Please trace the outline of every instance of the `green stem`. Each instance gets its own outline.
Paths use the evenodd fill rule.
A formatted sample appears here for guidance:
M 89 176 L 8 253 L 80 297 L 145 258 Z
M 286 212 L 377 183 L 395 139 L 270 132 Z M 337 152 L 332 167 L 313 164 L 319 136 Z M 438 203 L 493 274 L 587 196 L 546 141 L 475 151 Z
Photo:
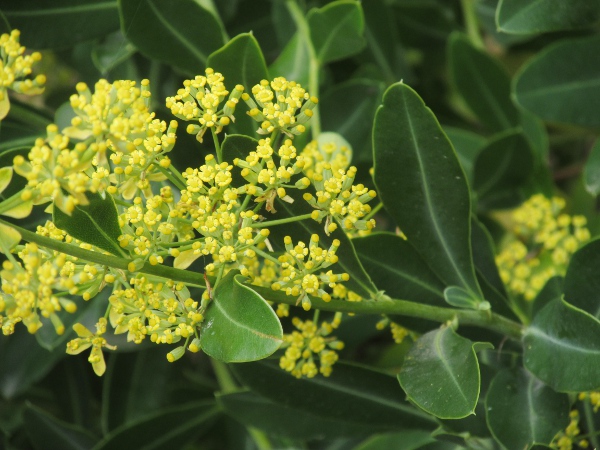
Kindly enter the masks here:
M 592 446 L 595 449 L 600 449 L 600 440 L 599 440 L 595 429 L 592 405 L 589 396 L 583 402 L 584 409 L 587 427 L 587 429 Z
M 383 203 L 380 203 L 372 209 L 369 214 L 367 214 L 364 218 L 364 220 L 368 220 L 372 218 L 377 212 L 383 208 Z
M 252 246 L 251 249 L 264 258 L 278 265 L 281 263 L 276 259 L 276 258 L 261 250 L 254 246 Z
M 484 43 L 481 37 L 479 30 L 479 24 L 475 9 L 475 0 L 461 0 L 461 4 L 463 15 L 465 25 L 467 33 L 472 44 L 476 47 L 482 49 L 485 47 Z
M 311 217 L 311 213 L 302 215 L 288 218 L 269 221 L 262 222 L 258 222 L 250 225 L 251 228 L 263 228 L 273 226 L 290 223 L 308 219 L 312 218 Z
M 175 175 L 177 179 L 179 179 L 183 184 L 185 188 L 186 185 L 186 180 L 178 169 L 172 164 L 171 164 L 168 169 L 171 173 Z
M 216 152 L 217 162 L 220 163 L 223 161 L 221 148 L 217 134 L 214 129 L 215 128 L 211 128 L 211 132 L 213 139 L 215 147 Z
M 169 169 L 164 168 L 157 164 L 157 168 L 179 189 L 182 190 L 186 188 L 186 186 L 185 182 L 182 183 L 178 178 L 173 175 Z
M 311 96 L 319 97 L 319 76 L 320 62 L 316 54 L 311 38 L 310 28 L 303 12 L 295 0 L 286 0 L 286 6 L 296 25 L 300 39 L 304 40 L 309 56 L 309 84 L 308 89 Z M 313 111 L 313 116 L 310 121 L 313 140 L 317 138 L 321 131 L 319 108 L 316 106 Z
M 478 311 L 432 306 L 404 300 L 394 299 L 373 301 L 351 302 L 339 300 L 332 300 L 328 303 L 317 297 L 309 297 L 314 308 L 329 311 L 365 314 L 394 314 L 427 319 L 443 323 L 456 318 L 463 325 L 471 325 L 489 329 L 500 333 L 516 340 L 520 340 L 523 332 L 523 326 L 497 314 L 486 311 Z M 123 270 L 127 270 L 131 260 L 88 250 L 40 235 L 0 219 L 0 223 L 4 224 L 17 230 L 26 241 L 33 242 L 41 246 L 94 263 Z M 175 268 L 163 265 L 152 265 L 145 263 L 138 272 L 188 284 L 200 287 L 205 287 L 203 274 Z M 283 292 L 252 285 L 252 289 L 267 299 L 275 302 L 295 305 L 297 298 L 292 296 L 288 296 Z
M 23 191 L 19 191 L 8 198 L 0 202 L 0 214 L 7 212 L 23 203 L 21 196 Z

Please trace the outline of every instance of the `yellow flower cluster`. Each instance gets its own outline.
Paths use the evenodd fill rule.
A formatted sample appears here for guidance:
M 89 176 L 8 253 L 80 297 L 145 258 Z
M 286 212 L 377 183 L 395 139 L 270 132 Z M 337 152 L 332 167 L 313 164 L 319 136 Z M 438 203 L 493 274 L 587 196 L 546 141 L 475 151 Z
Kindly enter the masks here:
M 329 165 L 329 170 L 336 174 L 339 170 L 345 170 L 349 167 L 352 156 L 351 150 L 348 145 L 339 144 L 333 141 L 328 142 L 325 138 L 325 143 L 321 144 L 315 140 L 306 145 L 301 154 L 304 158 L 305 164 L 303 171 L 311 179 L 317 174 L 322 175 L 325 168 L 324 165 Z
M 228 125 L 235 120 L 233 114 L 245 87 L 237 84 L 231 93 L 225 88 L 223 75 L 208 67 L 205 71 L 206 76 L 197 76 L 192 80 L 184 80 L 184 88 L 178 90 L 176 96 L 166 98 L 166 105 L 174 115 L 182 120 L 196 122 L 189 125 L 186 130 L 190 134 L 195 134 L 198 141 L 202 143 L 204 135 L 209 128 L 218 134 L 222 131 L 223 127 Z M 220 105 L 230 93 L 228 99 L 222 107 Z
M 255 197 L 255 202 L 265 202 L 265 209 L 269 212 L 275 213 L 274 202 L 276 197 L 293 204 L 293 199 L 287 195 L 285 187 L 304 189 L 311 185 L 309 179 L 305 177 L 298 180 L 292 184 L 292 177 L 300 173 L 304 166 L 304 161 L 301 157 L 297 159 L 297 152 L 289 138 L 278 148 L 279 165 L 274 161 L 270 138 L 260 140 L 255 152 L 251 152 L 244 161 L 237 159 L 233 161 L 235 165 L 242 168 L 241 175 L 247 180 L 249 184 L 240 189 L 240 193 L 246 193 Z
M 577 439 L 577 436 L 581 433 L 578 425 L 579 421 L 579 412 L 573 409 L 570 413 L 570 421 L 565 430 L 558 433 L 551 445 L 551 447 L 559 450 L 572 450 L 575 443 L 580 448 L 589 448 L 589 442 L 584 439 Z
M 582 216 L 572 216 L 562 213 L 566 203 L 560 198 L 549 199 L 540 194 L 532 197 L 512 213 L 512 234 L 502 247 L 496 259 L 501 277 L 511 293 L 523 297 L 530 302 L 552 276 L 564 274 L 570 257 L 582 244 L 590 238 L 590 234 L 586 227 L 586 219 Z
M 287 295 L 298 296 L 297 304 L 301 304 L 307 312 L 311 307 L 309 295 L 319 297 L 325 301 L 331 301 L 331 295 L 324 290 L 325 285 L 334 288 L 341 281 L 348 281 L 350 276 L 346 273 L 334 274 L 331 270 L 323 274 L 322 270 L 337 262 L 338 258 L 335 254 L 340 244 L 339 240 L 334 240 L 328 250 L 319 247 L 319 235 L 313 234 L 308 247 L 300 240 L 294 247 L 291 236 L 286 236 L 284 240 L 286 252 L 278 258 L 281 265 L 281 275 L 278 281 L 270 285 L 273 290 L 284 290 Z
M 102 350 L 103 346 L 110 350 L 116 350 L 116 346 L 109 345 L 103 336 L 106 332 L 107 322 L 107 318 L 100 318 L 96 325 L 96 333 L 93 333 L 83 325 L 79 323 L 74 324 L 73 328 L 78 337 L 67 343 L 67 353 L 73 355 L 78 354 L 92 347 L 88 360 L 92 365 L 94 371 L 98 376 L 102 376 L 106 370 L 106 366 Z
M 24 55 L 26 48 L 20 45 L 20 34 L 19 30 L 14 30 L 9 34 L 4 34 L 0 35 L 0 121 L 9 113 L 10 106 L 7 89 L 11 89 L 19 93 L 29 95 L 35 95 L 43 92 L 46 79 L 45 75 L 39 75 L 32 79 L 26 77 L 31 74 L 33 64 L 41 60 L 41 55 L 38 51 L 28 55 Z
M 391 322 L 387 316 L 383 316 L 383 317 L 376 325 L 377 330 L 383 330 L 389 325 L 393 340 L 396 344 L 401 344 L 407 336 L 411 335 L 411 331 L 400 325 L 394 322 Z
M 256 132 L 264 135 L 279 131 L 290 137 L 304 133 L 306 129 L 304 124 L 308 122 L 313 115 L 313 110 L 318 102 L 317 97 L 311 97 L 301 85 L 293 81 L 288 81 L 282 77 L 277 77 L 273 81 L 263 80 L 252 88 L 253 100 L 247 92 L 241 96 L 251 110 L 247 113 L 261 125 Z
M 339 325 L 341 321 L 341 313 L 336 313 L 332 322 L 322 322 L 320 326 L 311 320 L 303 322 L 299 318 L 295 318 L 291 321 L 298 331 L 284 335 L 284 342 L 281 348 L 286 348 L 285 354 L 280 358 L 280 367 L 298 378 L 304 377 L 313 378 L 319 373 L 327 377 L 331 374 L 333 364 L 339 359 L 336 350 L 342 350 L 345 344 L 335 338 L 329 336 Z M 318 357 L 318 366 L 316 360 Z

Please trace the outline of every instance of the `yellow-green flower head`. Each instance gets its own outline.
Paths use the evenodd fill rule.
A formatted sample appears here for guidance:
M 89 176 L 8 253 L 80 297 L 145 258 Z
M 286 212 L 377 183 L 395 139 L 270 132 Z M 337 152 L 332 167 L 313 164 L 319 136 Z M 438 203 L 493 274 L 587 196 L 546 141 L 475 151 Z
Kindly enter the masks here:
M 206 76 L 197 76 L 193 79 L 184 81 L 184 87 L 178 90 L 176 96 L 166 98 L 166 105 L 175 116 L 183 120 L 192 122 L 187 128 L 188 134 L 195 134 L 198 141 L 202 143 L 205 132 L 210 128 L 219 134 L 224 127 L 235 121 L 234 112 L 244 89 L 242 85 L 236 85 L 231 93 L 225 88 L 223 75 L 208 67 L 205 71 Z M 229 94 L 229 99 L 225 100 Z
M 556 275 L 564 275 L 570 258 L 577 249 L 591 237 L 586 225 L 586 219 L 582 216 L 572 216 L 562 213 L 565 206 L 565 201 L 557 197 L 549 199 L 539 194 L 533 196 L 512 213 L 511 235 L 507 237 L 496 259 L 501 277 L 511 293 L 531 301 L 544 286 L 549 279 Z
M 106 366 L 102 350 L 103 346 L 110 350 L 115 350 L 116 346 L 109 345 L 103 335 L 106 331 L 107 322 L 107 318 L 100 318 L 96 326 L 96 333 L 93 333 L 80 323 L 73 324 L 73 328 L 79 337 L 67 343 L 67 353 L 73 355 L 78 354 L 90 348 L 92 348 L 88 361 L 91 363 L 94 371 L 98 376 L 102 376 L 106 370 Z
M 277 77 L 273 81 L 263 80 L 252 88 L 253 100 L 246 92 L 241 96 L 251 110 L 247 113 L 255 120 L 261 124 L 256 133 L 266 135 L 278 130 L 292 138 L 305 132 L 305 125 L 313 115 L 313 110 L 319 102 L 317 98 L 312 96 L 299 84 L 294 81 L 288 81 L 282 77 Z
M 283 290 L 286 294 L 298 297 L 297 304 L 301 304 L 306 311 L 312 307 L 309 295 L 319 297 L 325 301 L 331 301 L 331 295 L 324 289 L 328 287 L 333 289 L 340 282 L 349 280 L 348 273 L 335 274 L 331 271 L 322 272 L 326 268 L 338 262 L 336 252 L 341 242 L 335 239 L 329 249 L 325 249 L 319 246 L 319 235 L 313 234 L 308 246 L 300 240 L 294 247 L 291 236 L 286 236 L 284 240 L 286 252 L 278 258 L 281 265 L 281 277 L 270 286 L 274 290 Z
M 28 155 L 28 160 L 20 156 L 14 157 L 14 171 L 28 180 L 27 186 L 22 195 L 23 202 L 32 201 L 37 204 L 52 200 L 55 206 L 70 215 L 77 204 L 84 205 L 88 203 L 85 193 L 86 191 L 95 192 L 106 187 L 108 181 L 88 176 L 84 171 L 90 167 L 98 149 L 96 144 L 87 145 L 78 142 L 71 150 L 69 138 L 63 134 L 59 133 L 56 125 L 52 124 L 47 127 L 47 139 L 38 138 Z
M 341 313 L 336 313 L 332 322 L 322 322 L 320 328 L 312 321 L 302 321 L 296 317 L 291 321 L 297 330 L 285 335 L 282 347 L 287 349 L 280 360 L 280 367 L 298 378 L 313 378 L 319 373 L 327 377 L 331 374 L 333 365 L 338 359 L 337 350 L 343 349 L 344 343 L 329 335 L 338 327 L 341 321 Z
M 143 80 L 140 88 L 136 86 L 136 81 L 120 80 L 110 83 L 106 80 L 102 79 L 95 84 L 93 94 L 85 83 L 78 83 L 76 87 L 77 93 L 71 96 L 70 103 L 76 115 L 71 122 L 71 126 L 64 129 L 63 133 L 70 138 L 82 140 L 93 138 L 99 146 L 100 156 L 104 155 L 106 149 L 127 153 L 136 147 L 131 144 L 135 139 L 146 139 L 148 125 L 154 120 L 154 114 L 148 109 L 150 96 L 149 81 Z
M 19 93 L 29 95 L 35 95 L 43 92 L 46 79 L 45 75 L 39 75 L 33 79 L 25 78 L 32 73 L 32 65 L 41 60 L 41 55 L 38 51 L 28 55 L 24 55 L 26 48 L 20 45 L 19 40 L 20 34 L 20 30 L 14 30 L 9 34 L 4 34 L 0 35 L 0 121 L 8 114 L 10 106 L 7 89 L 11 89 Z
M 304 173 L 311 179 L 318 174 L 322 175 L 327 166 L 334 174 L 340 170 L 346 170 L 350 165 L 352 157 L 352 151 L 347 145 L 340 145 L 333 141 L 322 143 L 314 140 L 305 146 L 301 154 L 305 162 Z

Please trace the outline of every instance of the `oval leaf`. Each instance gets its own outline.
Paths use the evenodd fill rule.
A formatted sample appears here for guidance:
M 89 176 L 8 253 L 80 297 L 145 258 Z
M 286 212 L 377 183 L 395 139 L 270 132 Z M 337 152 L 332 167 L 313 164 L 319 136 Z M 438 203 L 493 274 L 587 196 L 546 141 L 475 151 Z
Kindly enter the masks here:
M 116 0 L 54 0 L 50 2 L 43 0 L 29 0 L 25 2 L 4 2 L 2 10 L 12 27 L 21 30 L 21 43 L 28 48 L 42 49 L 51 48 L 55 49 L 73 47 L 76 43 L 89 40 L 103 36 L 119 28 L 118 4 Z
M 545 385 L 523 369 L 516 370 L 504 369 L 495 376 L 490 385 L 485 402 L 485 409 L 488 426 L 497 441 L 508 449 L 521 449 L 528 448 L 532 443 L 550 444 L 557 432 L 566 427 L 569 422 L 569 399 L 567 395 L 554 392 L 551 388 Z
M 600 2 L 594 1 L 566 0 L 501 0 L 498 5 L 496 16 L 496 22 L 500 32 L 515 34 L 534 34 L 562 30 L 577 29 L 591 26 L 600 20 Z
M 562 300 L 555 300 L 546 305 L 535 317 L 531 325 L 524 334 L 524 361 L 525 367 L 541 380 L 558 392 L 574 392 L 591 391 L 600 389 L 600 322 L 588 313 L 569 304 Z
M 592 127 L 600 125 L 600 118 L 595 107 L 600 101 L 600 60 L 597 56 L 597 50 L 600 43 L 600 35 L 589 38 L 565 40 L 552 45 L 540 52 L 524 65 L 515 78 L 513 90 L 516 101 L 522 106 L 546 121 L 560 122 Z
M 214 358 L 226 362 L 244 362 L 257 360 L 267 357 L 277 350 L 283 341 L 283 333 L 281 325 L 275 313 L 262 297 L 249 287 L 242 284 L 243 277 L 232 270 L 216 287 L 213 300 L 207 311 L 201 333 L 200 338 L 203 351 Z
M 118 215 L 115 204 L 111 196 L 107 194 L 104 199 L 101 194 L 96 193 L 86 192 L 86 196 L 89 202 L 89 205 L 77 205 L 70 216 L 69 216 L 57 207 L 53 208 L 53 221 L 57 227 L 65 231 L 70 235 L 77 239 L 95 246 L 112 254 L 120 256 L 124 254 L 118 242 L 118 238 L 121 234 L 121 230 L 119 226 Z
M 415 248 L 421 253 L 423 259 L 446 284 L 460 286 L 477 295 L 481 295 L 475 274 L 471 252 L 470 229 L 471 201 L 465 176 L 452 146 L 440 127 L 437 120 L 418 95 L 408 86 L 399 83 L 391 86 L 384 95 L 383 103 L 376 115 L 373 133 L 375 180 L 380 196 L 387 209 Z M 399 196 L 408 195 L 405 201 L 399 201 Z
M 498 62 L 488 54 L 476 49 L 470 42 L 467 36 L 457 32 L 452 34 L 448 46 L 450 70 L 454 86 L 478 119 L 491 129 L 495 131 L 501 131 L 518 125 L 520 119 L 519 114 L 510 97 L 510 79 L 504 68 L 500 66 Z
M 444 419 L 456 419 L 465 417 L 473 413 L 478 401 L 480 386 L 480 375 L 478 361 L 473 347 L 474 343 L 458 335 L 448 326 L 425 334 L 416 341 L 408 352 L 398 378 L 401 385 L 411 400 L 428 413 Z
M 466 290 L 456 286 L 449 286 L 444 291 L 444 297 L 447 303 L 453 306 L 460 308 L 483 310 L 489 310 L 490 306 L 489 302 L 475 298 Z
M 199 2 L 192 0 L 172 0 L 165 2 L 154 0 L 119 0 L 121 16 L 121 23 L 123 34 L 144 54 L 150 58 L 172 65 L 190 75 L 199 74 L 205 66 L 209 55 L 224 44 L 222 26 L 213 13 L 201 6 Z
M 331 375 L 326 378 L 321 376 L 297 379 L 281 369 L 277 361 L 265 360 L 256 363 L 231 366 L 233 370 L 241 381 L 252 390 L 263 396 L 281 404 L 309 412 L 319 411 L 319 414 L 329 418 L 387 429 L 410 429 L 433 430 L 436 426 L 436 421 L 408 403 L 393 377 L 366 368 L 340 363 L 336 364 Z

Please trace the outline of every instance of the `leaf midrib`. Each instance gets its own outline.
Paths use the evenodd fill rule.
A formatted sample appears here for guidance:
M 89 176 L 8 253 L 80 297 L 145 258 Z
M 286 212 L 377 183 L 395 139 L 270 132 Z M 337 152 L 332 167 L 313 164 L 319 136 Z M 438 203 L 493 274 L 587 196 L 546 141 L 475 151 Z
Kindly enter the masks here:
M 574 351 L 578 353 L 591 355 L 595 355 L 600 356 L 600 350 L 594 350 L 587 348 L 582 347 L 578 347 L 567 342 L 563 340 L 558 339 L 553 336 L 549 335 L 539 328 L 532 326 L 527 330 L 527 335 L 533 335 L 545 339 L 553 344 L 555 344 L 560 347 Z
M 443 367 L 449 375 L 450 379 L 453 383 L 462 397 L 465 403 L 465 408 L 470 408 L 470 404 L 468 398 L 464 392 L 462 387 L 458 382 L 454 373 L 448 363 L 446 354 L 442 344 L 442 339 L 446 333 L 451 333 L 450 329 L 449 329 L 439 331 L 434 339 L 434 345 L 436 352 Z

